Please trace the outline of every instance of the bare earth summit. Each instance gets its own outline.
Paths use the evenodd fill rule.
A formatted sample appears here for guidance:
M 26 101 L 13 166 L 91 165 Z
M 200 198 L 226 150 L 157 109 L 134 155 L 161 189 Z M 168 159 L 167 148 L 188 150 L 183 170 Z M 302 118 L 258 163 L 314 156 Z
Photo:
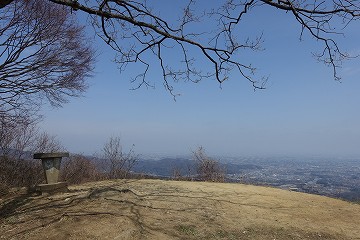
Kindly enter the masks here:
M 360 239 L 360 205 L 326 197 L 257 186 L 223 183 L 187 182 L 154 180 L 118 180 L 88 183 L 69 187 L 70 192 L 50 195 L 16 195 L 9 198 L 0 198 L 0 239 L 159 239 L 262 239 L 302 239 Z

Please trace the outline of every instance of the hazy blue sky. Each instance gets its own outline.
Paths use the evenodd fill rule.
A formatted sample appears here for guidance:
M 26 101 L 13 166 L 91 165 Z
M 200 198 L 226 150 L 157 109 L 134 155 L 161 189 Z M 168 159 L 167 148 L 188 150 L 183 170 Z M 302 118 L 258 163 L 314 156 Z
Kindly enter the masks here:
M 247 18 L 248 24 L 240 33 L 254 35 L 264 32 L 264 51 L 244 56 L 259 68 L 259 73 L 270 76 L 267 89 L 254 91 L 250 83 L 235 74 L 220 87 L 216 81 L 209 79 L 196 84 L 190 83 L 179 83 L 174 85 L 177 92 L 182 93 L 175 103 L 169 93 L 165 91 L 161 81 L 154 74 L 155 89 L 147 89 L 131 90 L 130 75 L 136 69 L 128 68 L 127 72 L 120 74 L 116 66 L 112 61 L 114 55 L 108 47 L 101 43 L 96 45 L 99 55 L 96 66 L 94 77 L 89 80 L 90 87 L 82 98 L 71 99 L 70 103 L 59 109 L 44 108 L 45 119 L 41 126 L 49 133 L 57 135 L 70 152 L 90 154 L 101 151 L 102 146 L 110 136 L 120 136 L 126 150 L 134 143 L 136 152 L 143 155 L 152 154 L 188 154 L 198 146 L 203 145 L 208 153 L 232 156 L 285 154 L 290 155 L 334 155 L 339 156 L 356 155 L 360 156 L 360 113 L 359 109 L 360 97 L 360 59 L 345 63 L 341 69 L 342 83 L 333 80 L 331 69 L 315 61 L 310 52 L 318 46 L 316 42 L 308 38 L 301 42 L 298 41 L 300 28 L 289 14 L 280 14 L 263 8 Z M 360 53 L 360 25 L 353 24 L 346 30 L 348 34 L 346 38 L 339 37 L 341 46 L 353 53 Z M 165 1 L 157 7 L 159 12 L 169 12 L 170 6 Z

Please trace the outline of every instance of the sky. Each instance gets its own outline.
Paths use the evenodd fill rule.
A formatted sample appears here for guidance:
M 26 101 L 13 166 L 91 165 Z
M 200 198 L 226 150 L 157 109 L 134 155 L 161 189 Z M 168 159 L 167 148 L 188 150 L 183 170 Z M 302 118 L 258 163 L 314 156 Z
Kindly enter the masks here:
M 132 90 L 131 77 L 137 69 L 131 66 L 124 72 L 120 73 L 113 61 L 114 53 L 105 45 L 99 41 L 95 42 L 98 56 L 94 74 L 88 81 L 89 88 L 82 98 L 73 98 L 61 108 L 44 107 L 42 113 L 45 117 L 40 127 L 50 134 L 56 135 L 69 152 L 87 154 L 100 153 L 103 146 L 110 137 L 120 137 L 125 150 L 134 145 L 135 152 L 143 156 L 152 155 L 176 156 L 189 154 L 202 145 L 209 155 L 238 156 L 302 155 L 347 156 L 360 156 L 360 113 L 359 109 L 360 97 L 360 58 L 345 62 L 340 71 L 342 78 L 342 82 L 334 81 L 330 68 L 316 61 L 310 53 L 320 45 L 314 40 L 309 38 L 299 41 L 300 26 L 287 14 L 280 14 L 268 9 L 260 9 L 246 19 L 246 24 L 239 33 L 253 36 L 263 33 L 265 50 L 243 56 L 259 68 L 258 73 L 270 77 L 265 90 L 254 90 L 250 83 L 235 73 L 221 86 L 213 79 L 206 79 L 199 83 L 182 82 L 174 84 L 175 91 L 181 94 L 175 101 L 155 75 L 150 77 L 154 78 L 155 89 L 143 88 Z M 346 37 L 339 37 L 339 42 L 344 49 L 355 54 L 359 54 L 360 23 L 348 26 Z M 169 13 L 172 6 L 164 1 L 155 8 L 161 13 Z

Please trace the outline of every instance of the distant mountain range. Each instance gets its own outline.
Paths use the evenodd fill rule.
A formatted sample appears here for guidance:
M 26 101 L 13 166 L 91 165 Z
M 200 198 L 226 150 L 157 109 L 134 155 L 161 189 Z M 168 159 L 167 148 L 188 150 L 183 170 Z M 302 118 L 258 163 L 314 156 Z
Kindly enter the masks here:
M 164 158 L 159 160 L 143 159 L 139 160 L 135 165 L 132 170 L 133 172 L 146 174 L 164 177 L 169 177 L 173 176 L 174 170 L 179 171 L 182 176 L 195 175 L 196 173 L 196 163 L 194 160 L 183 158 Z M 219 163 L 222 168 L 224 169 L 226 174 L 238 174 L 245 170 L 258 170 L 262 169 L 262 167 L 254 164 L 242 163 L 237 164 L 235 163 Z

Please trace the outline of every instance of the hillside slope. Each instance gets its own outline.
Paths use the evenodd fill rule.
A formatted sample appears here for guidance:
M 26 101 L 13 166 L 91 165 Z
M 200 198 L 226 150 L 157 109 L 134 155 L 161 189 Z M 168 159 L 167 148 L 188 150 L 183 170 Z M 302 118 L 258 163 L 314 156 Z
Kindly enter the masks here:
M 325 197 L 270 188 L 238 184 L 220 183 L 188 182 L 163 181 L 158 180 L 118 180 L 89 183 L 70 187 L 71 192 L 62 194 L 35 196 L 24 195 L 0 200 L 0 239 L 162 239 L 274 239 L 360 239 L 360 205 L 339 200 Z

